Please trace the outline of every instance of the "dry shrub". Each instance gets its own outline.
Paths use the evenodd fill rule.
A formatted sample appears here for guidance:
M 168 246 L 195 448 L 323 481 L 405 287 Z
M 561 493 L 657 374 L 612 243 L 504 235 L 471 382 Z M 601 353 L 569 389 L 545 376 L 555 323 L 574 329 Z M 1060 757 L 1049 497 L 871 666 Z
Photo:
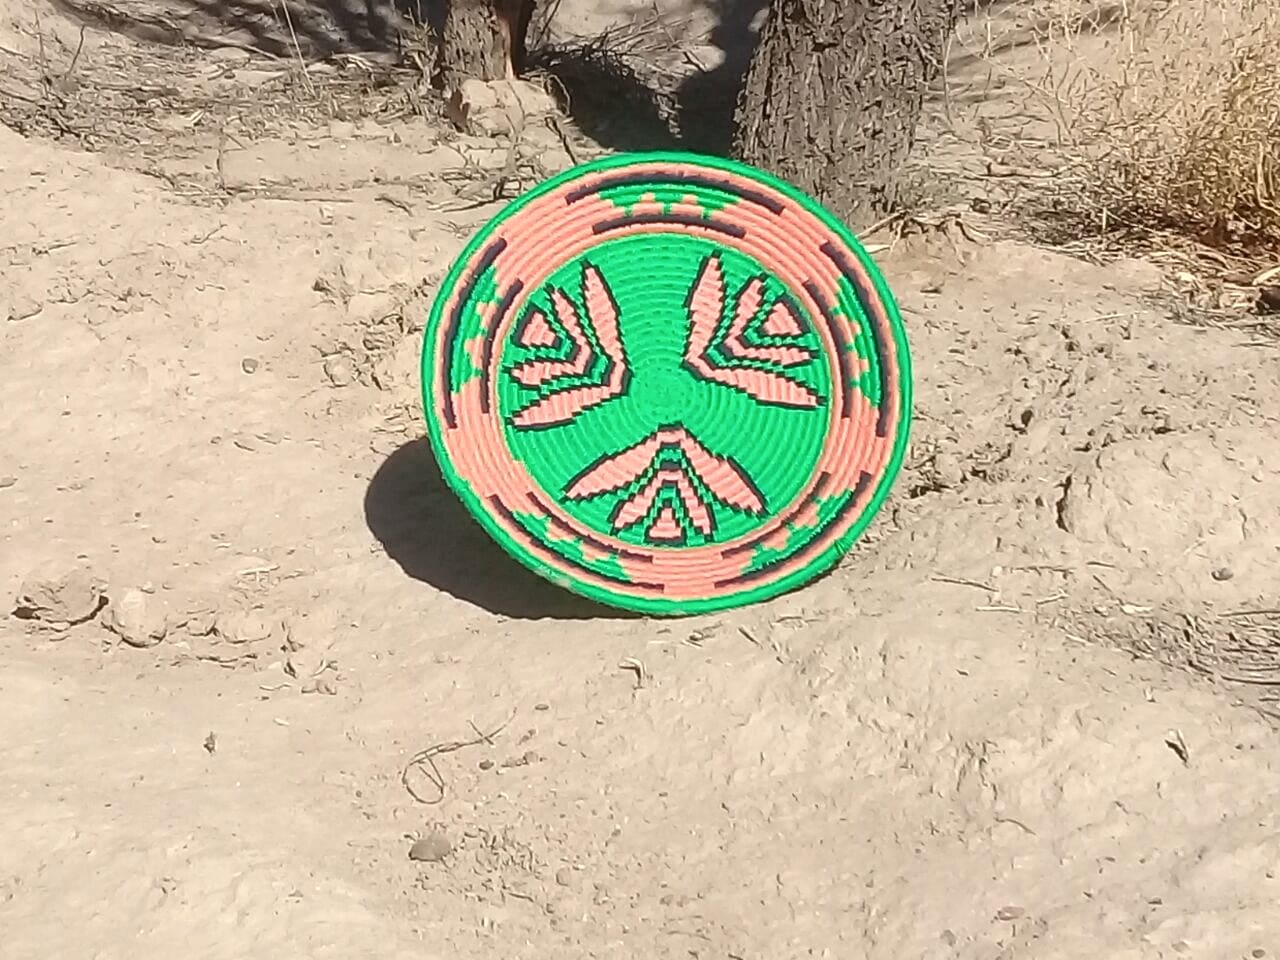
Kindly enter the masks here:
M 1082 85 L 1079 103 L 1073 104 L 1085 157 L 1081 196 L 1102 215 L 1135 226 L 1174 228 L 1215 246 L 1280 244 L 1280 5 L 1271 0 L 1168 0 L 1162 3 L 1138 1 L 1116 20 L 1106 44 L 1111 55 L 1094 68 L 1094 83 Z
M 1056 214 L 1049 222 L 1051 236 L 1080 236 L 1082 227 L 1108 235 L 1177 234 L 1243 255 L 1280 251 L 1280 0 L 992 0 L 982 3 L 959 28 L 949 53 L 948 120 L 967 121 L 956 112 L 971 104 L 988 158 L 1041 172 L 1028 180 L 1023 198 L 1034 211 Z
M 1021 0 L 1024 8 L 1039 14 L 1000 44 L 1007 50 L 1031 46 L 1038 50 L 1034 77 L 1006 63 L 1001 67 L 1033 91 L 1058 128 L 1059 145 L 1067 155 L 1055 192 L 1055 209 L 1103 230 L 1173 231 L 1217 247 L 1238 250 L 1280 249 L 1280 4 L 1273 0 L 1119 0 L 1113 3 L 1076 0 Z M 987 58 L 994 49 L 988 24 Z

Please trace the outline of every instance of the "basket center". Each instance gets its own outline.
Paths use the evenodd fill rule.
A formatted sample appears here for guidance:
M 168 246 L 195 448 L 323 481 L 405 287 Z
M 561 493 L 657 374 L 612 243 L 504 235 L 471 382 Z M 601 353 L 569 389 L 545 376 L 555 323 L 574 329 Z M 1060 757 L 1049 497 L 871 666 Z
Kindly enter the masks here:
M 521 302 L 500 358 L 499 403 L 513 457 L 522 461 L 549 498 L 599 534 L 639 545 L 688 547 L 745 536 L 792 500 L 810 480 L 827 434 L 832 367 L 808 315 L 789 287 L 749 256 L 693 235 L 644 233 L 607 241 L 558 267 Z

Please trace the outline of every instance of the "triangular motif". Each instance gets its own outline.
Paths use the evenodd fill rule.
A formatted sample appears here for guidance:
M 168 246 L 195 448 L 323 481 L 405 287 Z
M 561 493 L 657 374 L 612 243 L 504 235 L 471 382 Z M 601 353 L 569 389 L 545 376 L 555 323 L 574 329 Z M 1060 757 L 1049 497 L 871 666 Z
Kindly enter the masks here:
M 770 337 L 787 338 L 798 338 L 804 334 L 804 330 L 794 308 L 786 296 L 778 300 L 770 309 L 760 329 L 762 333 Z
M 530 307 L 526 313 L 516 335 L 516 344 L 527 349 L 552 349 L 561 345 L 565 340 L 557 331 L 553 330 L 546 314 L 536 307 Z
M 787 369 L 809 363 L 816 356 L 809 346 L 801 344 L 752 343 L 746 334 L 764 305 L 766 290 L 764 278 L 757 276 L 749 279 L 730 303 L 720 257 L 713 254 L 704 260 L 689 295 L 690 331 L 684 354 L 684 368 L 699 377 L 745 393 L 761 403 L 786 407 L 812 409 L 821 405 L 823 399 L 807 384 L 786 374 Z M 781 328 L 788 325 L 786 316 L 778 316 L 775 321 Z M 726 308 L 730 308 L 728 324 L 723 324 Z
M 538 396 L 511 416 L 510 421 L 516 428 L 543 428 L 568 422 L 585 410 L 622 395 L 628 382 L 629 369 L 619 330 L 617 305 L 604 278 L 596 267 L 584 262 L 582 271 L 581 308 L 564 289 L 551 287 L 549 295 L 555 317 L 538 311 L 527 313 L 517 338 L 546 339 L 544 327 L 568 346 L 559 356 L 536 355 L 509 368 L 509 376 L 523 387 L 538 391 Z M 595 363 L 602 355 L 605 361 L 601 370 Z
M 670 529 L 661 511 L 677 508 L 688 524 L 676 522 L 684 531 L 686 527 L 707 538 L 714 536 L 715 522 L 712 501 L 739 512 L 757 516 L 765 511 L 764 499 L 743 469 L 730 459 L 713 454 L 683 428 L 673 426 L 660 429 L 641 442 L 597 462 L 568 484 L 564 495 L 571 500 L 583 500 L 610 493 L 621 495 L 609 518 L 615 532 L 651 520 L 645 534 L 651 539 Z M 655 504 L 661 507 L 655 516 Z
M 676 516 L 674 509 L 670 504 L 664 504 L 660 509 L 656 517 L 646 531 L 646 537 L 650 542 L 675 544 L 684 542 L 685 538 L 684 530 Z

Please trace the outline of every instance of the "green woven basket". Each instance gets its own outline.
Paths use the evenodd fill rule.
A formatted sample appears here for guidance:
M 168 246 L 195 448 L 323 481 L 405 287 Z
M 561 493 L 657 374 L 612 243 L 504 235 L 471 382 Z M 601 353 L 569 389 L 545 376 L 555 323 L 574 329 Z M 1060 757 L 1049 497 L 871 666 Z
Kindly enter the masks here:
M 485 529 L 514 557 L 557 584 L 609 605 L 654 614 L 691 614 L 752 603 L 800 586 L 832 567 L 869 525 L 898 473 L 907 441 L 911 390 L 909 354 L 900 316 L 882 276 L 850 232 L 811 198 L 769 175 L 734 162 L 684 153 L 614 155 L 555 176 L 507 206 L 469 241 L 437 293 L 425 332 L 422 391 L 430 438 L 445 479 Z

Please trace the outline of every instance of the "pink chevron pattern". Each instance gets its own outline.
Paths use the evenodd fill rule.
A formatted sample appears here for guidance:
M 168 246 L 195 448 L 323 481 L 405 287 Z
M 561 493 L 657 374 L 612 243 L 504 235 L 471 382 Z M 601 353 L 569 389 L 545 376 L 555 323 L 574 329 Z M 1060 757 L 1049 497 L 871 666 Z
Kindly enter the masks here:
M 619 504 L 612 516 L 613 530 L 618 531 L 640 522 L 648 514 L 661 491 L 665 488 L 674 489 L 696 530 L 706 536 L 711 536 L 714 531 L 714 525 L 710 509 L 698 494 L 690 479 L 682 468 L 674 465 L 663 465 L 636 494 Z
M 768 346 L 747 344 L 744 337 L 749 323 L 759 310 L 763 302 L 764 284 L 760 277 L 752 277 L 739 296 L 728 332 L 722 343 L 725 353 L 736 360 L 754 360 L 772 363 L 785 367 L 800 365 L 813 359 L 813 351 L 803 346 Z M 771 308 L 767 323 L 780 311 L 788 318 L 776 324 L 783 328 L 789 319 L 791 331 L 780 336 L 798 336 L 802 332 L 798 322 L 786 301 L 780 300 Z
M 680 543 L 685 539 L 683 529 L 679 523 L 674 511 L 670 506 L 664 505 L 655 519 L 646 531 L 646 536 L 650 542 L 661 543 Z
M 569 500 L 584 499 L 620 490 L 644 476 L 665 451 L 679 451 L 688 465 L 669 463 L 660 464 L 645 484 L 616 507 L 611 518 L 615 532 L 634 525 L 647 517 L 663 489 L 671 489 L 679 499 L 694 529 L 706 536 L 714 534 L 714 521 L 710 506 L 701 496 L 695 479 L 718 501 L 736 510 L 757 515 L 765 511 L 764 501 L 743 470 L 730 459 L 713 454 L 683 427 L 674 426 L 662 428 L 638 443 L 597 463 L 569 484 L 565 494 Z M 670 542 L 679 526 L 673 514 L 667 518 L 670 507 L 664 506 L 645 535 L 653 542 Z
M 604 384 L 587 384 L 545 394 L 514 414 L 511 421 L 515 427 L 544 427 L 568 422 L 583 411 L 621 395 L 626 385 L 628 366 L 619 330 L 617 308 L 608 285 L 596 267 L 587 264 L 583 270 L 582 294 L 587 319 L 608 362 Z M 553 288 L 551 298 L 557 320 L 570 339 L 571 349 L 567 360 L 531 360 L 513 367 L 510 375 L 527 388 L 541 388 L 560 378 L 583 376 L 596 360 L 596 353 L 584 330 L 583 320 L 577 308 L 564 291 Z M 552 333 L 544 315 L 530 318 L 521 334 L 538 342 Z
M 801 324 L 792 306 L 785 301 L 781 300 L 774 304 L 762 326 L 762 330 L 766 335 L 778 337 L 797 337 L 803 334 L 803 330 Z
M 555 346 L 559 338 L 551 327 L 546 316 L 541 310 L 534 308 L 529 313 L 517 336 L 517 343 L 521 346 L 527 348 L 545 348 Z
M 801 408 L 814 408 L 820 404 L 820 397 L 807 386 L 781 374 L 754 367 L 715 366 L 710 353 L 715 335 L 723 316 L 727 295 L 722 265 L 718 256 L 712 254 L 703 263 L 690 295 L 691 330 L 684 357 L 686 367 L 701 377 L 741 391 L 764 403 Z M 746 284 L 736 300 L 729 328 L 720 345 L 730 359 L 763 361 L 782 367 L 796 366 L 812 360 L 813 352 L 804 346 L 750 345 L 743 339 L 748 325 L 763 305 L 764 285 L 758 277 Z M 772 335 L 793 336 L 801 332 L 799 321 L 789 305 L 781 300 L 771 306 L 764 331 Z

